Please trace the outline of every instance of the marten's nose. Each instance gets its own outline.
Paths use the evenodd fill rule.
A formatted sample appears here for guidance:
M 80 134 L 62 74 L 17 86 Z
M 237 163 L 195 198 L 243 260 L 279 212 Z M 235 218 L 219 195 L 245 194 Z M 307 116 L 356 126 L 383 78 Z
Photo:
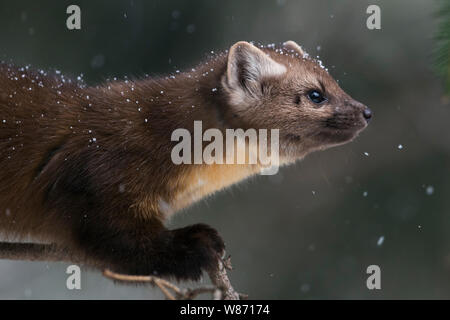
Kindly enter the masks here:
M 366 122 L 369 122 L 372 117 L 372 111 L 367 107 L 365 107 L 363 111 L 363 115 L 366 120 Z

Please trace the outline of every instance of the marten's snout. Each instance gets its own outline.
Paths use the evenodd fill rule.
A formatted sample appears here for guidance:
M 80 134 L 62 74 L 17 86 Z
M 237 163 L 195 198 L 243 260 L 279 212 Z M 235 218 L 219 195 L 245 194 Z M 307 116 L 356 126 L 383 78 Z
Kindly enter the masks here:
M 356 109 L 358 111 L 356 112 L 361 112 L 363 117 L 367 124 L 370 121 L 373 115 L 373 114 L 370 108 L 369 108 L 363 104 L 357 101 L 353 100 L 354 101 L 349 101 L 347 102 L 351 107 Z
M 368 122 L 369 122 L 372 117 L 372 112 L 368 107 L 364 107 L 363 112 L 363 116 L 368 124 Z

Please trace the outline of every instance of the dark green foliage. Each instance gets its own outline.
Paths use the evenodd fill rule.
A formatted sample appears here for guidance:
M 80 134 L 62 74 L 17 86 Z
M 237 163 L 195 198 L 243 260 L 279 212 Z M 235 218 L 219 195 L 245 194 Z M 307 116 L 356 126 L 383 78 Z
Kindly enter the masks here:
M 448 95 L 450 92 L 450 0 L 440 0 L 439 7 L 437 14 L 438 22 L 438 29 L 435 38 L 437 42 L 437 45 L 434 52 L 435 56 L 435 68 L 438 74 L 444 77 L 445 83 L 445 90 Z

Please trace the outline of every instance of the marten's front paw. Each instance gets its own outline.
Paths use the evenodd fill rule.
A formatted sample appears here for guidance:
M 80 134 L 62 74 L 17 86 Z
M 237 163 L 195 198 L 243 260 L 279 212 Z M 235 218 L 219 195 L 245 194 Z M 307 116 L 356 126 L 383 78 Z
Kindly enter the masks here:
M 187 279 L 198 280 L 203 271 L 207 271 L 217 267 L 218 260 L 223 256 L 225 247 L 224 242 L 216 230 L 205 224 L 197 224 L 172 231 L 173 237 L 172 247 L 174 251 L 174 256 L 176 261 L 174 261 L 175 272 L 175 277 L 182 279 Z

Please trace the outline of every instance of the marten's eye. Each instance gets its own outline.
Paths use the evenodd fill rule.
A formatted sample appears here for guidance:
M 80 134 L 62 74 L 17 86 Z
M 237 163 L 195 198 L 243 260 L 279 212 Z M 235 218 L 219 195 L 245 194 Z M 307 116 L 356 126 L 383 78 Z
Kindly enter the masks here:
M 307 93 L 308 98 L 313 102 L 317 104 L 319 104 L 325 101 L 326 101 L 326 99 L 320 91 L 316 90 L 312 90 Z

